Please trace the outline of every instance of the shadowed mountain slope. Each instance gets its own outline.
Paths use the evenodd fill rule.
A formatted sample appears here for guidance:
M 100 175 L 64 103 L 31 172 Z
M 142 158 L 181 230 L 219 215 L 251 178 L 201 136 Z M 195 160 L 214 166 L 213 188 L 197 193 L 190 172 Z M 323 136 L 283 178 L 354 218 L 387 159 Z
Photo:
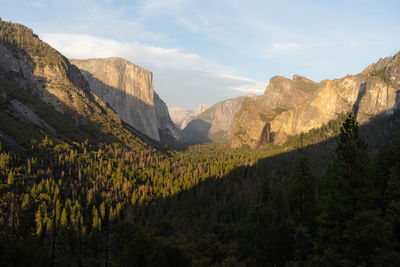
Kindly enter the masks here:
M 183 130 L 183 136 L 188 143 L 196 144 L 212 142 L 215 143 L 224 143 L 228 142 L 233 119 L 236 113 L 240 108 L 245 99 L 251 99 L 257 97 L 253 95 L 248 95 L 222 101 L 215 104 L 193 118 Z

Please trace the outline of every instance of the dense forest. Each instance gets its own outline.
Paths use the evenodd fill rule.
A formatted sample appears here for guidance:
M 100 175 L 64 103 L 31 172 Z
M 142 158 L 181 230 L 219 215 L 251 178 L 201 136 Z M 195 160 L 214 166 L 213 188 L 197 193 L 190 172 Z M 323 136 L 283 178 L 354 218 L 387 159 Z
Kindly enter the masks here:
M 126 127 L 117 118 L 97 117 L 84 125 L 55 111 L 50 105 L 40 100 L 34 92 L 20 87 L 18 81 L 24 80 L 19 73 L 8 72 L 0 68 L 0 141 L 0 199 L 0 261 L 2 266 L 400 266 L 400 136 L 396 135 L 400 130 L 400 115 L 398 111 L 391 115 L 380 116 L 359 127 L 353 114 L 343 114 L 319 128 L 297 136 L 289 136 L 285 144 L 269 143 L 255 150 L 247 148 L 232 149 L 226 144 L 191 145 L 182 151 L 176 151 L 146 138 Z M 0 42 L 18 54 L 25 53 L 31 58 L 42 58 L 37 62 L 44 65 L 67 61 L 56 51 L 33 35 L 32 31 L 21 25 L 0 21 Z M 21 119 L 13 113 L 9 103 L 16 99 L 31 109 L 55 129 L 53 133 Z
M 330 134 L 340 131 L 339 137 L 323 143 L 306 145 L 302 148 L 285 145 L 278 147 L 272 145 L 258 150 L 241 149 L 231 150 L 225 145 L 192 146 L 183 152 L 174 152 L 170 155 L 131 150 L 116 144 L 93 147 L 86 142 L 69 144 L 46 135 L 41 139 L 33 141 L 26 157 L 20 156 L 2 145 L 0 154 L 1 196 L 0 222 L 1 230 L 1 260 L 4 265 L 99 266 L 212 266 L 238 266 L 243 265 L 258 266 L 338 266 L 371 266 L 400 264 L 399 244 L 400 218 L 400 159 L 399 155 L 400 137 L 369 156 L 366 143 L 360 138 L 354 116 L 345 116 L 341 128 L 338 121 L 331 123 Z M 325 133 L 323 129 L 302 136 L 301 140 L 316 140 Z M 329 154 L 329 165 L 325 158 L 315 153 Z

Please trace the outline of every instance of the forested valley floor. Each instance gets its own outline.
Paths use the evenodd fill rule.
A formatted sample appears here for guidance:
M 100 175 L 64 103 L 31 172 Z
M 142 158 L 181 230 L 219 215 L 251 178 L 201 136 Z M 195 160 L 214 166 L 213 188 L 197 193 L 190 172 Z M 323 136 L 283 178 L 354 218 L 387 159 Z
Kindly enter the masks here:
M 38 137 L 30 140 L 30 148 L 22 156 L 2 143 L 0 153 L 1 200 L 0 205 L 0 259 L 3 266 L 336 266 L 400 266 L 400 137 L 392 137 L 400 116 L 395 114 L 388 120 L 376 121 L 375 126 L 358 126 L 353 115 L 343 116 L 319 129 L 291 138 L 283 145 L 270 144 L 257 150 L 244 148 L 232 150 L 226 145 L 202 145 L 189 147 L 186 151 L 165 153 L 143 147 L 131 149 L 117 143 L 92 144 L 88 141 L 68 143 L 56 137 L 38 133 Z

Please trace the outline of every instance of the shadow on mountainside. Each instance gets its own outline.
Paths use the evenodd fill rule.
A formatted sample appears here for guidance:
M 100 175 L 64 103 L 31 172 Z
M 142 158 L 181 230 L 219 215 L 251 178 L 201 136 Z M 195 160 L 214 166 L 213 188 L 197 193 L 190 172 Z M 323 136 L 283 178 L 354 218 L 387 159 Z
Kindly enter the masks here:
M 134 128 L 136 132 L 140 132 L 139 136 L 143 137 L 152 143 L 156 142 L 158 147 L 163 145 L 176 150 L 182 150 L 186 148 L 185 144 L 179 141 L 174 135 L 173 130 L 180 132 L 173 123 L 169 116 L 168 109 L 165 110 L 166 114 L 158 114 L 158 107 L 146 103 L 137 97 L 129 94 L 121 89 L 108 85 L 92 75 L 90 72 L 80 69 L 83 77 L 87 80 L 89 84 L 93 84 L 92 92 L 96 95 L 111 109 L 124 121 L 125 125 L 129 125 L 130 129 Z M 129 103 L 136 108 L 129 110 L 126 109 L 126 103 Z M 152 136 L 155 136 L 158 135 L 160 139 L 159 141 L 155 140 Z M 172 127 L 176 129 L 169 129 Z M 156 97 L 154 92 L 154 98 Z
M 192 144 L 199 144 L 210 143 L 213 141 L 209 138 L 208 134 L 211 127 L 211 123 L 203 120 L 201 119 L 197 119 L 190 121 L 187 126 L 183 129 L 183 136 L 187 143 Z
M 365 82 L 361 84 L 359 89 L 357 98 L 353 106 L 353 109 L 352 109 L 356 119 L 357 119 L 358 112 L 360 103 L 362 99 L 366 92 L 366 82 Z
M 192 242 L 199 244 L 198 253 L 208 255 L 211 260 L 207 264 L 214 264 L 221 261 L 227 256 L 221 251 L 221 247 L 228 248 L 238 246 L 245 250 L 234 252 L 238 255 L 254 254 L 258 265 L 266 259 L 270 259 L 279 266 L 285 265 L 288 255 L 294 255 L 294 232 L 288 232 L 283 228 L 285 224 L 284 220 L 288 213 L 288 205 L 285 201 L 291 183 L 290 179 L 296 159 L 306 156 L 310 159 L 312 171 L 317 177 L 315 199 L 319 198 L 324 178 L 324 173 L 328 164 L 334 155 L 338 139 L 337 135 L 319 143 L 310 145 L 287 152 L 261 159 L 250 166 L 239 166 L 221 177 L 212 176 L 205 178 L 191 188 L 167 197 L 158 197 L 145 203 L 138 203 L 132 206 L 129 212 L 133 221 L 149 229 L 160 227 L 160 222 L 169 221 L 175 232 L 185 233 L 193 238 Z M 373 153 L 379 148 L 391 140 L 400 129 L 400 111 L 396 111 L 392 116 L 376 116 L 368 123 L 359 127 L 360 136 L 368 143 L 370 152 Z M 243 244 L 234 245 L 240 235 Z M 263 204 L 268 203 L 268 208 Z M 261 245 L 267 242 L 267 246 Z M 263 256 L 256 254 L 260 252 Z M 281 253 L 286 250 L 286 254 Z

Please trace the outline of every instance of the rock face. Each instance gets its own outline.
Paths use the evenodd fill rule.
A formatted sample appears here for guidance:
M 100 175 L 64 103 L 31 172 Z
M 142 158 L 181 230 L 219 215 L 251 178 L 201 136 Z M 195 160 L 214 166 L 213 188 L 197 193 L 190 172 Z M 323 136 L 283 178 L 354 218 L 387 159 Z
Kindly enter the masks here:
M 270 83 L 267 87 L 263 96 L 245 100 L 240 109 L 235 116 L 230 135 L 230 143 L 232 147 L 239 147 L 244 145 L 248 145 L 253 148 L 271 141 L 271 132 L 269 122 L 277 115 L 302 103 L 313 96 L 318 88 L 318 84 L 304 77 L 294 75 L 292 80 L 279 76 L 271 78 Z
M 182 138 L 180 131 L 179 131 L 171 120 L 167 106 L 163 100 L 155 93 L 154 94 L 154 104 L 157 121 L 157 125 L 160 137 L 160 140 L 163 142 L 164 135 L 172 137 L 177 140 L 181 140 Z
M 212 142 L 219 143 L 228 142 L 229 138 L 229 134 L 234 117 L 236 113 L 240 108 L 244 100 L 248 98 L 255 98 L 253 94 L 248 96 L 244 96 L 219 102 L 193 118 L 183 130 L 183 136 L 188 143 L 203 143 Z
M 42 119 L 33 111 L 28 107 L 19 101 L 15 99 L 11 99 L 13 100 L 10 100 L 10 111 L 11 109 L 13 115 L 19 118 L 24 121 L 26 121 L 35 125 L 55 135 L 57 135 L 57 134 L 56 130 L 45 121 Z
M 168 110 L 165 104 L 154 91 L 153 86 L 153 76 L 151 72 L 135 65 L 126 60 L 119 58 L 105 58 L 101 59 L 71 60 L 69 61 L 79 68 L 89 84 L 89 88 L 106 103 L 126 122 L 138 130 L 150 137 L 158 141 L 162 141 L 160 136 L 169 135 L 178 140 L 181 138 L 179 131 L 172 122 L 169 116 Z
M 254 148 L 266 141 L 284 142 L 287 136 L 299 134 L 321 126 L 341 114 L 354 111 L 358 122 L 362 124 L 368 122 L 372 117 L 391 114 L 399 107 L 400 73 L 400 52 L 394 56 L 383 59 L 371 65 L 358 75 L 349 75 L 341 79 L 323 81 L 318 84 L 313 84 L 305 97 L 300 97 L 298 101 L 281 103 L 270 93 L 271 84 L 274 83 L 273 78 L 264 95 L 264 100 L 270 104 L 278 103 L 275 107 L 284 105 L 286 109 L 271 115 L 263 123 L 255 114 L 264 108 L 268 109 L 266 104 L 260 108 L 255 108 L 249 104 L 244 103 L 240 111 L 235 118 L 230 142 L 232 147 L 237 147 L 247 144 Z M 298 90 L 298 84 L 289 90 Z M 289 103 L 293 106 L 285 105 Z
M 169 110 L 170 115 L 172 120 L 175 124 L 176 126 L 182 130 L 186 127 L 189 122 L 196 116 L 203 112 L 210 107 L 211 106 L 209 106 L 205 104 L 200 104 L 197 109 L 193 111 L 193 110 L 186 109 L 179 107 L 171 107 Z

